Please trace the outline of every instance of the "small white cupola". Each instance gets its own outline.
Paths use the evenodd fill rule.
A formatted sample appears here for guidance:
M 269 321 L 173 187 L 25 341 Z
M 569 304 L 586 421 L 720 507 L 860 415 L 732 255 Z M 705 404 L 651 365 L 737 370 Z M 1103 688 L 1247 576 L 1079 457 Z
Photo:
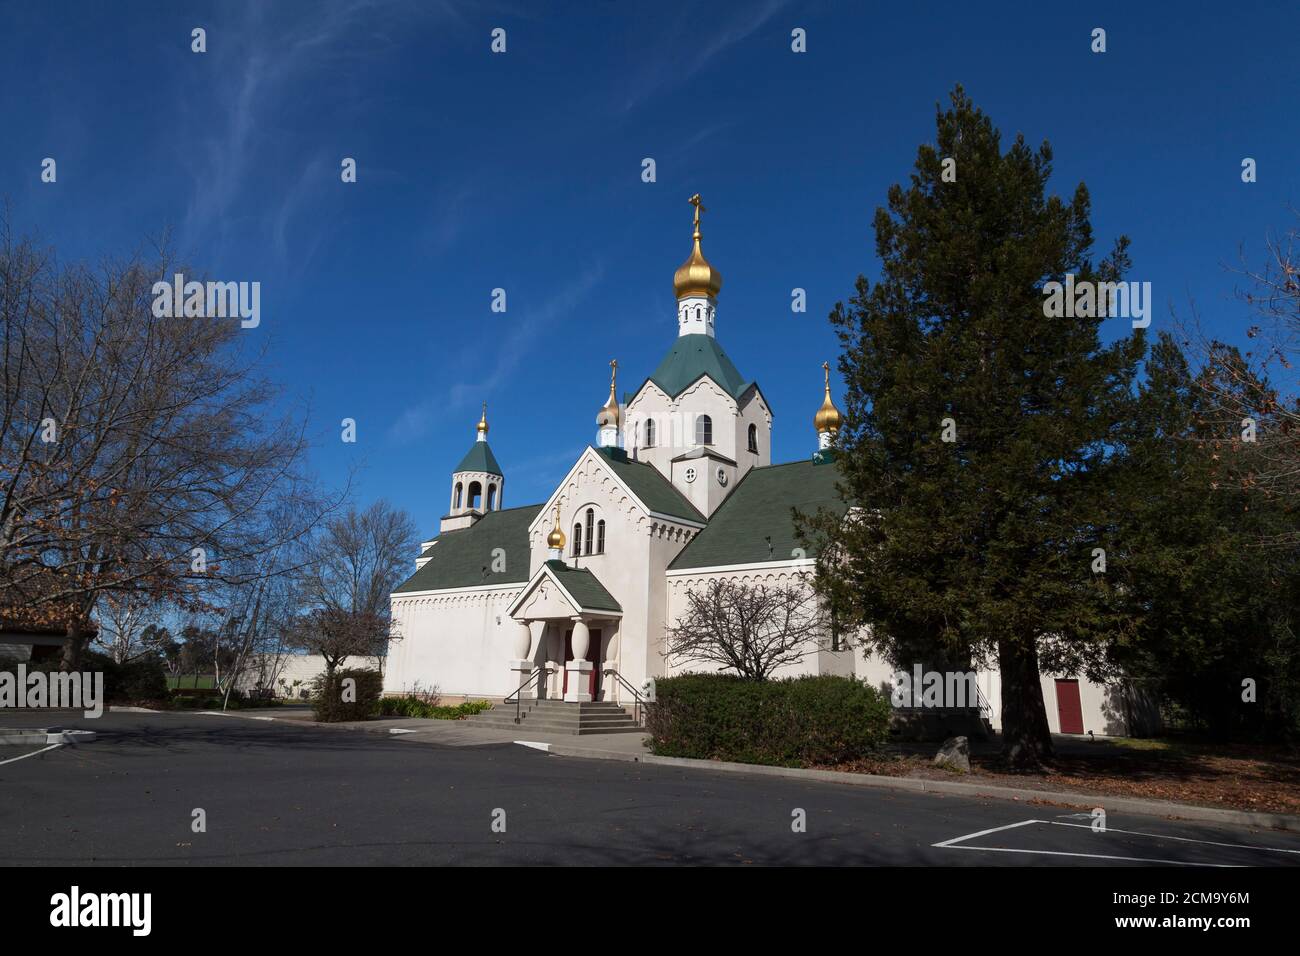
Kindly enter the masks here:
M 476 427 L 476 440 L 453 473 L 451 484 L 450 509 L 440 522 L 440 531 L 457 530 L 471 526 L 476 520 L 484 515 L 502 508 L 504 481 L 503 472 L 487 442 L 488 424 L 486 417 L 486 402 L 484 402 L 481 418 Z
M 691 197 L 689 201 L 695 208 L 692 252 L 687 261 L 676 270 L 674 277 L 674 290 L 678 304 L 679 336 L 698 334 L 714 336 L 717 298 L 722 282 L 721 274 L 705 259 L 701 249 L 700 215 L 705 211 L 699 193 Z
M 606 404 L 600 409 L 597 416 L 598 434 L 598 447 L 607 448 L 619 448 L 620 426 L 622 416 L 620 406 L 616 394 L 617 359 L 609 362 L 611 370 L 610 391 Z

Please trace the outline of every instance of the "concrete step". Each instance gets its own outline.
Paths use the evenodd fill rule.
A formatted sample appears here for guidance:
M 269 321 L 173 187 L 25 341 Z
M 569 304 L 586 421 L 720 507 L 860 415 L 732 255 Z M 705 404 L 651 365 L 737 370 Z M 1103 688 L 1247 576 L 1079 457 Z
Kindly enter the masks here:
M 520 722 L 515 722 L 516 708 L 510 703 L 468 718 L 471 724 L 488 729 L 576 735 L 642 732 L 643 728 L 636 723 L 621 704 L 601 701 L 580 703 L 543 699 L 526 701 L 520 709 Z

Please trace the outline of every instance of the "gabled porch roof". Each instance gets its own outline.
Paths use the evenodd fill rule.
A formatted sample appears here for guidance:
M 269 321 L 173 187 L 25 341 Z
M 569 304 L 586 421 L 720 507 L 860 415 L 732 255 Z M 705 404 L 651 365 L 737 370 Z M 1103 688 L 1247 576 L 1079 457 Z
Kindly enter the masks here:
M 567 606 L 567 613 L 573 615 L 588 615 L 602 617 L 622 617 L 622 607 L 588 568 L 569 568 L 563 561 L 549 560 L 542 565 L 507 612 L 513 618 L 517 618 L 520 610 L 534 603 L 535 599 L 548 597 L 541 593 L 550 586 L 554 587 L 560 604 Z M 555 616 L 553 606 L 537 617 Z

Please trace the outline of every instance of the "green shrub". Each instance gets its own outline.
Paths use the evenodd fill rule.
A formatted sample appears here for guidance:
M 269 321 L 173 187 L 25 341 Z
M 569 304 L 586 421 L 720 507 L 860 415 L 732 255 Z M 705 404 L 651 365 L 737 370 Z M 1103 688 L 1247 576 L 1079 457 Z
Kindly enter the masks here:
M 105 692 L 110 701 L 155 701 L 164 700 L 168 696 L 166 676 L 162 662 L 156 658 L 142 657 L 117 665 L 114 688 Z
M 413 695 L 398 697 L 387 697 L 380 700 L 379 707 L 380 716 L 393 717 L 445 719 L 462 719 L 484 711 L 493 707 L 488 701 L 466 701 L 458 705 L 442 706 Z
M 344 669 L 336 671 L 328 680 L 325 674 L 318 675 L 311 683 L 311 700 L 316 721 L 331 722 L 365 720 L 379 713 L 379 702 L 382 691 L 382 677 L 378 671 L 359 669 Z M 345 681 L 350 679 L 355 681 L 354 693 L 350 695 L 353 700 L 345 700 Z
M 83 673 L 102 673 L 104 677 L 104 700 L 109 703 L 147 703 L 167 700 L 166 674 L 162 662 L 157 658 L 141 657 L 118 664 L 108 655 L 87 649 L 82 655 L 79 671 Z M 27 672 L 55 673 L 61 669 L 61 657 L 55 656 L 39 662 L 24 662 Z
M 848 677 L 812 676 L 770 681 L 753 681 L 722 674 L 691 674 L 656 681 L 656 702 L 648 708 L 647 724 L 652 752 L 658 755 L 787 766 L 833 765 L 877 751 L 888 738 L 891 711 L 888 700 L 875 688 Z

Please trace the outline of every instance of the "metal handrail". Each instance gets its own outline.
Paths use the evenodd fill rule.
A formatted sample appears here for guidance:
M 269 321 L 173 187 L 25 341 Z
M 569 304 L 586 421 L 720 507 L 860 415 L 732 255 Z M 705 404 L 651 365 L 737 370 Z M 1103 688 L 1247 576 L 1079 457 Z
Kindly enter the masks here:
M 991 721 L 993 709 L 991 704 L 984 695 L 977 682 L 975 686 L 978 698 L 978 706 L 982 716 L 986 716 Z
M 503 699 L 503 703 L 509 703 L 513 697 L 516 704 L 516 714 L 514 721 L 517 725 L 522 721 L 522 692 L 535 682 L 544 674 L 550 674 L 550 668 L 544 665 L 535 669 L 526 681 Z
M 639 726 L 643 726 L 641 718 L 641 708 L 643 703 L 649 703 L 636 688 L 632 685 L 613 667 L 606 666 L 603 670 L 604 675 L 613 675 L 619 683 L 634 696 L 634 722 Z

